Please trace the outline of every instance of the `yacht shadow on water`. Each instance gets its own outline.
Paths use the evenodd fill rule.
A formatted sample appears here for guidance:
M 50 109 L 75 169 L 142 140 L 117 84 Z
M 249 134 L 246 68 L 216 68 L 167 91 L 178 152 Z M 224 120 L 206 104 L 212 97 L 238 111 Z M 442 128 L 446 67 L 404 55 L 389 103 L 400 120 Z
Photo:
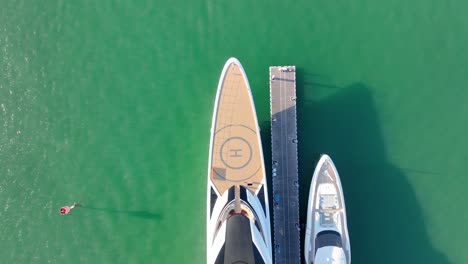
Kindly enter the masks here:
M 81 205 L 80 204 L 80 208 L 98 211 L 107 213 L 118 214 L 126 215 L 134 217 L 152 220 L 158 220 L 162 219 L 162 215 L 161 214 L 143 210 L 123 210 L 110 208 L 96 207 Z
M 303 81 L 303 75 L 300 71 L 297 76 L 299 159 L 300 191 L 300 213 L 301 223 L 306 223 L 308 194 L 314 167 L 321 153 L 330 154 L 340 174 L 343 186 L 347 210 L 349 232 L 351 239 L 352 263 L 378 263 L 383 264 L 408 263 L 426 263 L 449 264 L 448 258 L 432 246 L 431 241 L 426 231 L 430 228 L 425 222 L 424 215 L 413 190 L 403 171 L 399 169 L 388 161 L 376 111 L 373 101 L 371 91 L 365 84 L 359 83 L 333 91 L 334 95 L 319 101 L 304 99 L 306 89 L 308 97 L 313 89 L 322 89 Z M 304 225 L 301 231 L 301 244 L 304 245 Z

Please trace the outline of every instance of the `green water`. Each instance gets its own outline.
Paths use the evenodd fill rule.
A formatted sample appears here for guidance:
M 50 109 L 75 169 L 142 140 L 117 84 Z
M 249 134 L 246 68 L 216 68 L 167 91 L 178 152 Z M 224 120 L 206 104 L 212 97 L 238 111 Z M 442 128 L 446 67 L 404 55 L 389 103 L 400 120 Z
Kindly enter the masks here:
M 205 263 L 205 191 L 210 122 L 218 77 L 226 59 L 233 55 L 243 63 L 251 85 L 264 141 L 266 161 L 269 167 L 269 130 L 268 65 L 297 65 L 299 147 L 302 209 L 305 208 L 311 175 L 320 153 L 331 154 L 341 175 L 347 203 L 353 263 L 468 263 L 468 206 L 466 202 L 468 179 L 464 167 L 468 158 L 468 76 L 468 21 L 466 1 L 404 0 L 388 1 L 332 1 L 328 0 L 280 1 L 16 1 L 0 0 L 0 258 L 2 263 Z M 86 207 L 74 209 L 68 216 L 59 216 L 58 208 L 77 201 Z

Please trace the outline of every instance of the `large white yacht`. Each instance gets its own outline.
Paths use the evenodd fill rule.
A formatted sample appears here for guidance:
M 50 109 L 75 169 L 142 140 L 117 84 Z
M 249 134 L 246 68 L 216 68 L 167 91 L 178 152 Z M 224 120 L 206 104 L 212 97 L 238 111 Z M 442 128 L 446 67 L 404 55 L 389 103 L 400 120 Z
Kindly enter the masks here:
M 330 157 L 323 154 L 318 163 L 314 172 L 310 188 L 308 204 L 307 221 L 304 252 L 306 264 L 351 264 L 351 257 L 350 242 L 348 232 L 345 205 L 342 187 L 338 173 Z
M 263 155 L 259 129 L 253 101 L 247 77 L 241 65 L 237 59 L 231 57 L 225 64 L 220 77 L 216 97 L 212 122 L 209 155 L 207 190 L 207 263 L 272 263 L 272 250 L 268 196 Z

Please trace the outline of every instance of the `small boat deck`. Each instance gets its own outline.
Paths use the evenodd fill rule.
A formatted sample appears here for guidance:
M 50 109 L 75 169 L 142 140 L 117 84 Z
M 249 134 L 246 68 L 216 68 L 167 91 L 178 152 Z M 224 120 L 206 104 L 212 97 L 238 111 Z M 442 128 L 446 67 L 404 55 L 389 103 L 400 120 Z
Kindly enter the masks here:
M 296 77 L 295 66 L 287 66 L 283 67 L 270 67 L 271 136 L 272 159 L 273 199 L 274 239 L 274 249 L 275 263 L 301 263 L 300 246 L 299 201 L 298 169 L 297 140 L 296 99 Z
M 319 213 L 337 214 L 329 217 L 339 219 L 338 223 L 335 227 L 341 230 L 347 230 L 346 222 L 342 219 L 346 219 L 345 210 L 344 197 L 342 196 L 340 179 L 333 165 L 328 161 L 327 161 L 319 168 L 319 172 L 317 174 L 317 180 L 315 188 L 313 191 L 314 193 L 318 193 L 318 188 L 322 185 L 329 184 L 327 185 L 332 185 L 335 190 L 337 190 L 336 195 L 332 195 L 336 198 L 336 203 L 333 208 L 322 209 L 320 203 L 316 200 L 320 197 L 318 195 L 314 196 L 311 202 L 313 207 L 311 214 L 314 219 Z M 341 234 L 343 249 L 345 253 L 347 259 L 347 263 L 350 263 L 351 256 L 350 255 L 349 238 L 347 232 L 342 231 Z M 313 246 L 309 252 L 305 252 L 305 254 L 309 254 L 309 259 L 314 259 L 315 255 L 315 239 L 314 241 L 310 241 Z M 317 226 L 311 224 L 311 234 L 315 234 L 318 230 L 315 230 Z M 332 225 L 335 225 L 335 222 L 333 221 Z

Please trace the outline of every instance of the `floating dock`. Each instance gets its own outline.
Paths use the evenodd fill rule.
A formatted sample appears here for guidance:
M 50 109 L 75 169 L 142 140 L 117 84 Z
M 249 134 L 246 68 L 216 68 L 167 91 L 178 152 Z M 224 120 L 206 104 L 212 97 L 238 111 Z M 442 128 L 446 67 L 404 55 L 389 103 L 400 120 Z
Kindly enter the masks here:
M 296 71 L 295 66 L 286 66 L 280 67 L 270 67 L 270 96 L 271 118 L 271 139 L 272 161 L 273 205 L 274 239 L 274 253 L 275 263 L 279 264 L 286 263 L 301 263 L 300 248 L 299 198 L 298 169 L 297 138 L 296 97 Z

